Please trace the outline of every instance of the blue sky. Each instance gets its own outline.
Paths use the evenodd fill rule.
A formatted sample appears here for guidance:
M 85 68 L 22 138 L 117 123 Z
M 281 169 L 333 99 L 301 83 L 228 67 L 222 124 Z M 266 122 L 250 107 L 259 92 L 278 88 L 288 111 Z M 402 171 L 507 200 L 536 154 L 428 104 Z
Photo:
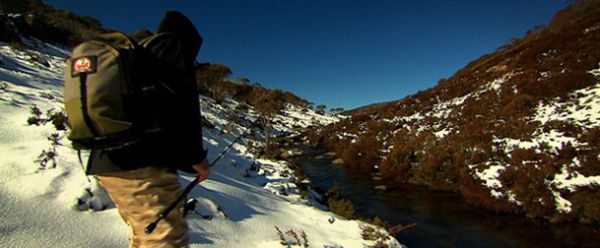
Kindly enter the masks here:
M 449 77 L 469 62 L 494 50 L 514 37 L 522 37 L 526 31 L 537 25 L 548 23 L 557 11 L 567 6 L 568 0 L 453 0 L 394 0 L 254 0 L 176 0 L 172 1 L 132 0 L 77 1 L 73 0 L 44 0 L 45 3 L 83 15 L 92 16 L 100 20 L 104 27 L 126 32 L 131 32 L 143 27 L 154 30 L 166 10 L 179 10 L 192 19 L 204 37 L 204 43 L 198 61 L 225 64 L 233 70 L 232 78 L 245 77 L 266 87 L 290 91 L 317 104 L 348 109 L 373 103 L 399 99 L 435 85 L 439 79 Z

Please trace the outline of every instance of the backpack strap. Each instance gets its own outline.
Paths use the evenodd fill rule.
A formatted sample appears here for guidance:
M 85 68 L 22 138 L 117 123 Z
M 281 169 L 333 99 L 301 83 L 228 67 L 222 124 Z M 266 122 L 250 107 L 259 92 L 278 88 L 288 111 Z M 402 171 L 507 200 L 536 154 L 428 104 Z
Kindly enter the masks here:
M 80 85 L 81 105 L 83 118 L 90 131 L 94 136 L 98 136 L 98 132 L 96 128 L 95 128 L 89 115 L 88 109 L 87 98 L 87 73 L 82 73 L 79 75 Z

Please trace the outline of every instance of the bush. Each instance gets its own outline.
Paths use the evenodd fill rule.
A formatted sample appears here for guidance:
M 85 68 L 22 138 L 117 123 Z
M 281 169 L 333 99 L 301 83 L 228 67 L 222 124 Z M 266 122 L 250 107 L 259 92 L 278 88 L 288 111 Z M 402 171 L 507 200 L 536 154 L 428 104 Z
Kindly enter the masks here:
M 277 142 L 268 142 L 265 147 L 262 156 L 267 159 L 274 159 L 278 157 L 281 153 L 280 151 L 281 151 Z
M 42 112 L 37 106 L 33 106 L 30 108 L 30 112 L 31 116 L 29 118 L 28 116 L 27 123 L 29 125 L 35 125 L 37 126 L 42 125 L 46 123 L 46 119 L 42 117 Z
M 329 198 L 327 202 L 328 207 L 330 211 L 347 219 L 352 219 L 354 218 L 355 210 L 353 203 L 349 200 L 345 199 L 339 199 Z
M 58 112 L 52 109 L 51 109 L 46 112 L 47 120 L 52 123 L 56 130 L 61 131 L 66 131 L 67 129 L 68 124 L 67 117 L 64 111 L 58 111 Z
M 336 182 L 329 190 L 326 195 L 327 197 L 327 205 L 330 211 L 334 213 L 347 219 L 354 219 L 355 209 L 353 203 L 349 200 L 344 198 L 340 187 Z
M 498 177 L 506 189 L 507 188 L 515 195 L 516 199 L 523 204 L 522 208 L 526 211 L 528 217 L 535 218 L 539 218 L 549 216 L 553 214 L 555 210 L 555 205 L 554 198 L 545 182 L 551 180 L 554 175 L 558 173 L 563 163 L 560 161 L 554 161 L 545 154 L 539 154 L 533 149 L 517 149 L 512 152 L 511 166 L 506 167 L 506 170 Z
M 290 229 L 284 233 L 276 226 L 274 226 L 277 232 L 277 235 L 280 241 L 280 244 L 287 247 L 296 246 L 309 247 L 309 245 L 308 238 L 306 234 L 301 228 L 299 232 L 298 232 L 292 229 Z M 300 235 L 297 234 L 300 233 Z
M 460 179 L 461 183 L 459 189 L 461 194 L 467 202 L 475 206 L 481 207 L 493 210 L 497 212 L 512 212 L 517 211 L 514 206 L 508 203 L 502 199 L 497 199 L 493 197 L 490 193 L 490 189 L 485 186 L 481 180 L 477 179 L 471 174 L 472 172 L 467 168 L 463 168 L 460 172 Z
M 55 130 L 60 131 L 67 131 L 68 123 L 66 115 L 63 110 L 59 111 L 53 110 L 55 109 L 50 109 L 46 111 L 45 116 L 43 113 L 37 106 L 33 106 L 30 108 L 30 112 L 31 116 L 27 120 L 27 125 L 44 125 L 49 122 L 54 126 Z
M 507 118 L 516 117 L 520 117 L 526 115 L 530 115 L 533 109 L 537 104 L 534 97 L 530 95 L 526 94 L 519 94 L 513 98 L 510 102 L 504 106 L 500 112 L 503 116 Z
M 585 187 L 580 187 L 573 193 L 567 194 L 566 198 L 572 203 L 572 212 L 571 214 L 578 217 L 578 221 L 583 224 L 600 225 L 600 191 L 598 186 L 589 186 Z
M 51 168 L 55 168 L 57 167 L 57 163 L 56 158 L 58 156 L 54 146 L 52 148 L 48 150 L 44 150 L 39 154 L 37 159 L 33 161 L 41 166 L 40 167 L 40 168 L 45 169 Z

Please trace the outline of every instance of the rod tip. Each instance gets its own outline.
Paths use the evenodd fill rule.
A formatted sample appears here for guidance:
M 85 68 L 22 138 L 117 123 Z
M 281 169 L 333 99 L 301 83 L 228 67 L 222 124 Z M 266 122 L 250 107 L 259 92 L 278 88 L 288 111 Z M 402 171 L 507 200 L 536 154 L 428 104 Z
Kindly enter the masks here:
M 157 222 L 154 222 L 150 224 L 144 229 L 145 234 L 146 233 L 147 234 L 151 234 L 155 229 L 157 225 Z

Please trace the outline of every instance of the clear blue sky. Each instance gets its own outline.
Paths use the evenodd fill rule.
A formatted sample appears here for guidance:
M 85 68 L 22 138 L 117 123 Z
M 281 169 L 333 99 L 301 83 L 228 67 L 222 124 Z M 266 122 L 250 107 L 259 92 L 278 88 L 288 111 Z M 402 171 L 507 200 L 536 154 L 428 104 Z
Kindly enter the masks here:
M 514 37 L 522 37 L 526 31 L 537 25 L 548 23 L 557 11 L 567 6 L 570 1 L 562 0 L 386 0 L 211 0 L 176 0 L 172 1 L 134 0 L 105 0 L 101 1 L 73 0 L 42 0 L 58 8 L 70 10 L 80 15 L 92 16 L 100 20 L 104 27 L 129 32 L 145 27 L 153 31 L 166 10 L 178 10 L 189 16 L 199 29 L 205 40 L 198 61 L 225 64 L 233 70 L 232 78 L 245 77 L 266 87 L 290 91 L 317 104 L 348 109 L 372 103 L 399 99 L 435 85 L 439 79 L 449 77 L 469 62 L 494 50 Z

